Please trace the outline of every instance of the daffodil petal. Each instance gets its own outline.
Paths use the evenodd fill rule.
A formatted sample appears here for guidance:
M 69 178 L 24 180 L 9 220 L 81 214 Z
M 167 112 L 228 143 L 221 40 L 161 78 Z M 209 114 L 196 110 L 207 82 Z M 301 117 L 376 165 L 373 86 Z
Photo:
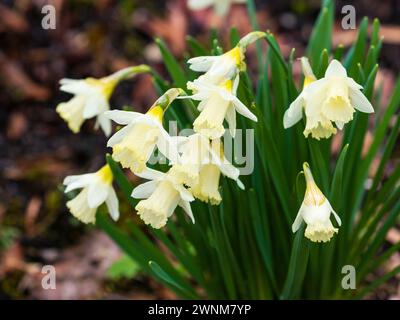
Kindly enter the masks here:
M 110 111 L 106 111 L 104 114 L 106 117 L 117 123 L 121 125 L 127 125 L 139 117 L 143 116 L 143 114 L 136 112 L 130 111 L 116 110 L 112 110 Z
M 301 212 L 303 209 L 303 203 L 299 210 L 297 215 L 292 225 L 292 232 L 295 233 L 300 227 L 303 221 L 302 214 L 301 216 Z
M 156 188 L 158 183 L 156 180 L 152 180 L 141 184 L 136 187 L 132 192 L 131 197 L 135 198 L 136 199 L 145 199 L 149 198 Z
M 119 202 L 116 194 L 114 189 L 110 186 L 107 198 L 106 199 L 106 204 L 110 215 L 114 221 L 117 221 L 118 220 L 120 215 L 119 210 Z
M 325 77 L 327 78 L 336 77 L 347 77 L 347 72 L 346 70 L 338 60 L 334 59 L 330 62 L 330 63 L 325 73 Z
M 196 57 L 192 58 L 187 61 L 190 66 L 190 69 L 197 72 L 205 72 L 209 70 L 212 65 L 216 60 L 219 56 L 203 56 L 199 57 Z
M 257 122 L 257 117 L 241 102 L 235 95 L 232 101 L 237 112 L 243 116 L 253 121 Z
M 111 120 L 104 116 L 104 114 L 99 114 L 97 118 L 101 128 L 103 131 L 106 137 L 109 137 L 111 133 L 112 129 Z
M 300 94 L 291 104 L 284 114 L 283 123 L 285 129 L 291 127 L 295 124 L 302 119 L 302 110 L 304 102 L 303 100 L 303 96 Z
M 160 180 L 164 178 L 165 174 L 166 173 L 149 168 L 147 168 L 142 171 L 143 172 L 137 173 L 135 173 L 135 175 L 141 178 L 148 180 Z
M 178 204 L 185 212 L 190 218 L 193 224 L 195 221 L 191 207 L 190 203 L 187 201 L 181 200 Z
M 226 118 L 229 128 L 230 133 L 233 138 L 235 137 L 236 129 L 236 112 L 235 108 L 231 107 L 229 107 L 226 114 Z
M 374 111 L 373 107 L 369 101 L 361 91 L 359 90 L 350 89 L 350 99 L 352 104 L 354 108 L 362 112 L 367 113 L 373 113 Z
M 77 189 L 82 188 L 89 185 L 92 180 L 94 175 L 92 172 L 88 174 L 69 176 L 65 178 L 63 184 L 67 186 L 65 190 L 65 194 L 73 190 Z
M 95 208 L 99 206 L 103 203 L 104 203 L 107 198 L 109 190 L 109 185 L 104 183 L 91 183 L 88 187 L 88 204 L 90 208 Z

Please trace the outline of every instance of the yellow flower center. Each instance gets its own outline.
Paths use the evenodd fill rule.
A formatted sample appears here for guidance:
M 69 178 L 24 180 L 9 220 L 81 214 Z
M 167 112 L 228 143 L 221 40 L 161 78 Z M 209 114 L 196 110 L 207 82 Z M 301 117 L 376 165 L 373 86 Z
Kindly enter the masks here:
M 221 87 L 230 92 L 231 92 L 233 87 L 233 83 L 232 80 L 227 80 L 226 82 L 221 85 Z
M 236 65 L 239 67 L 242 65 L 243 55 L 242 51 L 238 46 L 234 48 L 226 53 L 224 54 L 228 57 L 234 61 L 235 65 Z
M 146 114 L 152 117 L 161 123 L 162 123 L 164 110 L 163 109 L 161 106 L 157 105 L 153 107 L 146 113 Z
M 113 176 L 111 168 L 110 169 L 109 165 L 106 165 L 102 167 L 97 173 L 100 178 L 103 182 L 107 184 L 111 184 L 113 179 Z
M 90 85 L 99 88 L 100 90 L 106 98 L 107 99 L 109 99 L 118 81 L 116 79 L 104 78 L 100 79 L 90 78 L 86 78 L 86 82 Z
M 303 84 L 303 88 L 307 87 L 310 84 L 315 81 L 316 81 L 315 77 L 309 76 L 305 76 Z

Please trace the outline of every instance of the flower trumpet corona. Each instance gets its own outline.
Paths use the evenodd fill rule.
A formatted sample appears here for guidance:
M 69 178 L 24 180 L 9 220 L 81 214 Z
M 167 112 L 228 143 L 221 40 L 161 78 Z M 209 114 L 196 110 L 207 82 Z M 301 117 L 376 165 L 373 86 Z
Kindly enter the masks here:
M 338 232 L 338 228 L 334 228 L 330 220 L 331 213 L 332 212 L 339 226 L 341 226 L 341 220 L 340 218 L 333 209 L 329 202 L 316 184 L 314 180 L 308 163 L 304 163 L 303 167 L 306 183 L 306 190 L 303 202 L 292 226 L 292 231 L 296 232 L 299 228 L 303 220 L 306 222 L 307 226 L 305 230 L 305 237 L 314 242 L 325 242 L 330 241 L 334 234 Z
M 176 184 L 184 184 L 188 186 L 193 186 L 198 184 L 200 170 L 202 166 L 207 160 L 209 158 L 210 148 L 209 140 L 204 136 L 200 134 L 196 133 L 188 137 L 181 142 L 179 150 L 181 154 L 178 162 L 173 165 L 170 170 L 171 174 L 171 178 L 175 181 Z
M 156 145 L 161 153 L 173 162 L 177 161 L 178 157 L 177 148 L 172 139 L 162 125 L 163 115 L 165 111 L 176 97 L 184 91 L 174 88 L 169 90 L 155 102 L 146 114 L 136 112 L 116 110 L 109 111 L 105 113 L 106 116 L 121 125 L 126 126 L 115 133 L 109 140 L 107 146 L 113 147 L 113 159 L 121 163 L 124 168 L 129 168 L 135 173 L 139 173 L 146 168 L 146 164 L 155 148 Z
M 139 201 L 135 208 L 138 214 L 143 221 L 154 228 L 159 229 L 166 225 L 168 219 L 173 213 L 177 206 L 180 206 L 186 213 L 194 224 L 194 219 L 190 204 L 194 199 L 192 195 L 183 185 L 176 182 L 171 171 L 164 173 L 148 168 L 147 168 L 139 174 L 136 175 L 144 179 L 151 180 L 136 187 L 132 193 L 132 197 L 138 199 L 146 199 Z
M 202 56 L 189 59 L 188 63 L 193 71 L 200 72 L 205 72 L 208 79 L 211 83 L 216 84 L 229 80 L 234 79 L 239 72 L 246 70 L 246 65 L 244 61 L 245 53 L 248 45 L 261 38 L 266 37 L 264 32 L 255 31 L 248 34 L 239 41 L 238 45 L 229 51 L 219 56 Z
M 112 186 L 113 176 L 112 172 L 109 166 L 105 165 L 98 172 L 79 175 L 75 175 L 66 177 L 63 182 L 66 187 L 65 192 L 67 193 L 73 190 L 82 189 L 76 197 L 67 202 L 67 206 L 71 213 L 73 215 L 79 220 L 84 223 L 95 223 L 97 209 L 101 204 L 105 202 L 111 216 L 114 220 L 118 220 L 119 216 L 119 203 L 115 192 Z
M 214 10 L 217 15 L 222 16 L 226 15 L 228 12 L 231 5 L 231 4 L 236 3 L 244 3 L 247 1 L 245 0 L 188 0 L 188 7 L 192 10 L 201 10 L 207 8 L 211 6 L 214 6 Z
M 192 99 L 200 101 L 198 108 L 200 114 L 195 120 L 193 124 L 194 131 L 199 133 L 211 139 L 216 139 L 221 137 L 225 131 L 223 124 L 224 119 L 227 119 L 230 135 L 234 138 L 236 130 L 236 112 L 253 121 L 257 121 L 257 117 L 237 98 L 236 93 L 239 81 L 239 76 L 236 76 L 235 81 L 227 80 L 219 85 L 215 85 L 209 82 L 207 76 L 202 76 L 192 82 L 188 82 L 188 88 L 193 91 Z
M 203 202 L 207 202 L 213 205 L 218 205 L 222 199 L 218 189 L 219 189 L 219 182 L 221 173 L 226 176 L 236 181 L 241 190 L 245 188 L 239 179 L 239 170 L 236 168 L 225 158 L 223 150 L 223 145 L 220 139 L 211 140 L 210 160 L 205 162 L 200 169 L 198 183 L 193 187 L 190 190 L 195 197 Z
M 61 85 L 60 90 L 75 95 L 72 99 L 67 102 L 58 103 L 56 110 L 63 119 L 67 122 L 70 129 L 75 133 L 79 132 L 81 126 L 85 119 L 97 117 L 96 128 L 99 124 L 107 137 L 111 134 L 111 121 L 102 114 L 109 109 L 109 99 L 116 85 L 122 80 L 143 72 L 147 72 L 151 69 L 145 65 L 139 65 L 141 66 L 129 67 L 121 70 L 109 76 L 100 79 L 90 78 L 78 80 L 64 78 L 59 81 Z
M 309 77 L 305 73 L 305 84 L 303 90 L 297 98 L 292 103 L 285 113 L 283 122 L 285 128 L 289 128 L 299 121 L 302 117 L 302 111 L 304 107 L 306 118 L 306 127 L 303 134 L 307 137 L 310 133 L 314 139 L 327 138 L 336 133 L 336 129 L 331 122 L 335 123 L 337 128 L 342 129 L 345 124 L 353 119 L 353 114 L 356 109 L 362 112 L 373 114 L 374 110 L 371 104 L 361 91 L 362 86 L 356 83 L 352 78 L 348 77 L 345 68 L 336 60 L 332 60 L 327 69 L 325 75 L 322 79 L 316 80 Z M 302 59 L 303 71 L 308 70 L 312 72 L 307 60 Z

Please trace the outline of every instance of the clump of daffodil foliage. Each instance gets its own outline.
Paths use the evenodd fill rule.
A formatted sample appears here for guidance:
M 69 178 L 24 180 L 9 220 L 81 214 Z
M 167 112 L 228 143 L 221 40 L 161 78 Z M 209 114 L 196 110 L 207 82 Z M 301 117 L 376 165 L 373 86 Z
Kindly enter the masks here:
M 399 243 L 382 248 L 388 230 L 395 225 L 400 211 L 399 195 L 400 167 L 395 165 L 387 176 L 386 169 L 399 133 L 400 118 L 395 116 L 400 104 L 400 79 L 397 83 L 387 106 L 381 106 L 380 96 L 374 89 L 382 40 L 379 36 L 379 21 L 373 20 L 370 37 L 367 32 L 369 24 L 367 17 L 360 23 L 357 40 L 347 51 L 341 46 L 332 49 L 331 40 L 334 8 L 332 1 L 324 1 L 305 55 L 297 60 L 294 48 L 288 58 L 283 57 L 276 39 L 270 32 L 254 31 L 241 38 L 235 29 L 231 29 L 230 43 L 223 45 L 213 35 L 210 49 L 189 36 L 187 42 L 190 59 L 178 62 L 161 39 L 156 41 L 170 76 L 167 81 L 146 65 L 127 68 L 101 79 L 61 80 L 61 90 L 75 95 L 70 101 L 59 105 L 56 110 L 74 132 L 78 132 L 85 119 L 94 118 L 109 138 L 110 153 L 104 166 L 98 172 L 66 177 L 66 192 L 79 190 L 67 203 L 70 212 L 83 223 L 94 223 L 105 231 L 141 268 L 183 298 L 245 299 L 340 298 L 361 298 L 400 271 L 399 266 L 367 284 L 366 276 L 377 269 L 400 247 Z M 118 83 L 144 72 L 151 72 L 159 97 L 146 113 L 110 108 L 109 99 Z M 243 173 L 235 157 L 228 156 L 225 146 L 239 143 L 242 153 L 249 144 L 253 162 L 251 172 Z M 227 13 L 232 1 L 188 1 L 193 10 L 213 5 L 219 14 Z M 352 265 L 356 273 L 352 290 L 342 286 L 343 267 Z M 119 219 L 119 204 L 113 181 L 119 194 L 132 208 Z M 303 76 L 300 83 L 295 82 L 292 70 L 294 62 L 301 65 Z M 257 28 L 254 3 L 248 0 L 247 4 L 252 25 Z M 130 171 L 144 181 L 134 186 L 123 170 Z M 250 64 L 246 49 L 255 44 L 257 56 Z M 371 134 L 372 142 L 365 154 L 361 153 L 367 133 Z M 167 128 L 172 121 L 176 122 L 177 132 L 173 135 Z M 156 152 L 164 161 L 150 161 Z M 112 121 L 119 126 L 111 137 Z M 249 141 L 242 132 L 251 132 Z M 370 171 L 373 161 L 378 169 Z M 333 139 L 340 148 L 332 148 Z M 179 134 L 189 129 L 191 134 Z

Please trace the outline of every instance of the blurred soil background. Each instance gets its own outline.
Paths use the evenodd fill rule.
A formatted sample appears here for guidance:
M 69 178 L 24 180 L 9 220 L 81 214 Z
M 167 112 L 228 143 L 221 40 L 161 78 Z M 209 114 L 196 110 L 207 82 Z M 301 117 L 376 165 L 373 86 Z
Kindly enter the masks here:
M 82 225 L 68 214 L 60 185 L 66 175 L 95 171 L 103 164 L 106 140 L 102 132 L 93 130 L 93 121 L 87 121 L 79 134 L 73 134 L 55 112 L 57 103 L 70 99 L 70 95 L 59 92 L 58 82 L 62 77 L 83 78 L 88 76 L 101 77 L 124 67 L 146 62 L 164 74 L 159 52 L 153 41 L 155 37 L 163 38 L 177 57 L 185 58 L 187 34 L 193 35 L 208 46 L 210 27 L 214 27 L 223 38 L 227 39 L 229 27 L 236 26 L 242 35 L 251 30 L 244 5 L 235 5 L 226 18 L 219 18 L 210 10 L 192 12 L 187 9 L 185 0 L 0 0 L 0 254 L 0 299 L 167 299 L 174 298 L 173 294 L 141 274 L 134 262 L 125 257 L 106 235 L 92 227 Z M 298 57 L 303 53 L 320 7 L 320 1 L 258 0 L 257 5 L 259 22 L 262 29 L 270 29 L 277 37 L 286 57 L 294 46 Z M 388 98 L 400 69 L 400 0 L 367 1 L 360 0 L 350 2 L 355 7 L 358 21 L 365 15 L 371 18 L 378 17 L 382 25 L 382 33 L 385 37 L 377 83 L 382 89 L 384 99 Z M 141 75 L 119 85 L 112 96 L 111 105 L 116 108 L 132 104 L 137 110 L 145 110 L 156 97 L 150 76 Z M 355 31 L 341 29 L 341 8 L 347 1 L 336 1 L 336 25 L 334 33 L 334 45 L 343 44 L 346 48 L 355 40 Z M 400 299 L 399 277 L 379 288 L 370 298 L 379 299 Z M 57 272 L 57 290 L 42 290 L 42 265 L 54 265 Z M 56 30 L 44 30 L 41 25 L 42 17 L 41 8 L 49 3 L 57 9 Z M 397 243 L 400 239 L 399 229 L 392 229 L 387 238 L 388 243 Z M 400 256 L 398 252 L 390 258 L 385 268 L 391 269 L 400 262 Z M 123 219 L 132 219 L 134 212 L 122 203 Z M 399 158 L 399 146 L 394 157 Z

